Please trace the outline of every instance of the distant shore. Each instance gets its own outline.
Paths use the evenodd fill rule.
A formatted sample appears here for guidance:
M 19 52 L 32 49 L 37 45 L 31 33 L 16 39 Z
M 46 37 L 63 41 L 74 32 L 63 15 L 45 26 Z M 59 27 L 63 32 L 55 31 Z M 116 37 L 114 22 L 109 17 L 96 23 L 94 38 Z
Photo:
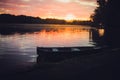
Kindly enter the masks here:
M 92 25 L 92 22 L 89 20 L 84 21 L 80 20 L 74 20 L 68 21 L 61 19 L 49 18 L 43 19 L 39 17 L 34 17 L 30 16 L 20 15 L 16 16 L 11 14 L 0 14 L 0 24 L 2 24 L 7 23 L 7 24 L 11 23 L 20 24 L 20 23 L 25 24 L 64 24 L 79 25 Z

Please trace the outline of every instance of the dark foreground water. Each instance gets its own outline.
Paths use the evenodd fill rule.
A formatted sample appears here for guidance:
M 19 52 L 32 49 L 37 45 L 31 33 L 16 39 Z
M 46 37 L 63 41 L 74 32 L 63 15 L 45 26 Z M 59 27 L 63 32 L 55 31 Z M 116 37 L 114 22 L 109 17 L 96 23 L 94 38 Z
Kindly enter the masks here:
M 104 29 L 94 29 L 89 26 L 73 25 L 60 25 L 38 24 L 16 24 L 12 25 L 12 24 L 3 25 L 4 24 L 0 25 L 1 30 L 0 31 L 0 63 L 1 67 L 0 74 L 12 72 L 14 70 L 18 70 L 30 67 L 36 63 L 37 54 L 36 53 L 36 48 L 37 46 L 42 47 L 63 47 L 82 46 L 94 46 L 100 45 L 96 42 L 100 42 L 100 36 L 101 38 L 104 34 Z

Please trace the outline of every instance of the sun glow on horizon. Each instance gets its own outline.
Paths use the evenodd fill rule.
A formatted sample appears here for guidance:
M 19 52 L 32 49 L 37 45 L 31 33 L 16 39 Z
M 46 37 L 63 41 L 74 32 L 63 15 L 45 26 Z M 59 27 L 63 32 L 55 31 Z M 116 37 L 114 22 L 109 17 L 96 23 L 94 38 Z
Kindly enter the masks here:
M 71 2 L 71 0 L 57 0 L 55 1 L 66 3 Z
M 74 16 L 68 15 L 64 16 L 66 17 L 50 17 L 52 16 L 43 17 L 39 16 L 40 18 L 45 19 L 53 19 L 64 20 L 68 22 L 71 22 L 75 20 L 82 21 L 87 21 L 91 19 L 89 18 L 82 18 L 84 17 L 78 18 L 73 15 Z
M 70 20 L 90 20 L 89 18 L 92 13 L 93 13 L 95 8 L 97 7 L 96 4 L 97 6 L 96 0 L 17 0 L 17 3 L 16 0 L 0 0 L 0 14 L 6 13 L 5 14 L 21 15 L 25 15 L 30 16 L 44 18 L 42 19 L 48 18 L 59 19 L 63 19 L 67 21 Z
M 75 18 L 76 17 L 72 14 L 67 14 L 65 18 L 65 20 L 70 21 L 70 20 L 74 20 Z

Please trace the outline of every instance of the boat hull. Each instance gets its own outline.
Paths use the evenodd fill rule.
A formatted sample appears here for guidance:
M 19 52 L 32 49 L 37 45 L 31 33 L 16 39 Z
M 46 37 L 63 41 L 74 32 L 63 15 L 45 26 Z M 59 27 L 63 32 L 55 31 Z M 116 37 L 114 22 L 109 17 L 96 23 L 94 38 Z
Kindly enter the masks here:
M 89 53 L 89 51 L 97 50 L 97 48 L 93 47 L 37 47 L 37 54 L 40 56 L 45 56 L 49 55 L 49 56 L 54 55 L 58 56 L 56 55 L 72 55 L 70 54 L 74 55 L 78 54 L 82 54 L 86 52 L 87 53 Z
M 38 56 L 37 61 L 38 63 L 41 62 L 39 63 L 44 62 L 54 62 L 64 60 L 70 58 L 76 57 L 80 55 L 86 55 L 96 53 L 102 51 L 102 48 L 98 47 L 37 47 L 37 52 Z

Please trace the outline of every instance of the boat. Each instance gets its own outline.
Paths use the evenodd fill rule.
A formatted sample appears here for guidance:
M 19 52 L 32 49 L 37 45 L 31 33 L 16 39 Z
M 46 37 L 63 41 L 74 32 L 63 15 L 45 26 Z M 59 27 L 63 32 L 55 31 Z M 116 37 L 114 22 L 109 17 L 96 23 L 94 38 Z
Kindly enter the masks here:
M 105 47 L 96 47 L 87 46 L 83 47 L 37 47 L 37 56 L 38 54 L 37 61 L 38 65 L 40 62 L 40 65 L 43 61 L 44 63 L 47 62 L 58 62 L 63 60 L 68 59 L 79 56 L 79 55 L 82 56 L 80 55 L 85 55 L 94 54 L 99 52 L 103 50 L 104 50 Z
M 95 47 L 88 46 L 84 47 L 37 47 L 37 54 L 40 56 L 54 56 L 63 55 L 61 56 L 66 55 L 66 56 L 69 55 L 73 55 L 87 53 L 94 52 L 99 50 L 100 49 L 102 48 L 100 47 Z

